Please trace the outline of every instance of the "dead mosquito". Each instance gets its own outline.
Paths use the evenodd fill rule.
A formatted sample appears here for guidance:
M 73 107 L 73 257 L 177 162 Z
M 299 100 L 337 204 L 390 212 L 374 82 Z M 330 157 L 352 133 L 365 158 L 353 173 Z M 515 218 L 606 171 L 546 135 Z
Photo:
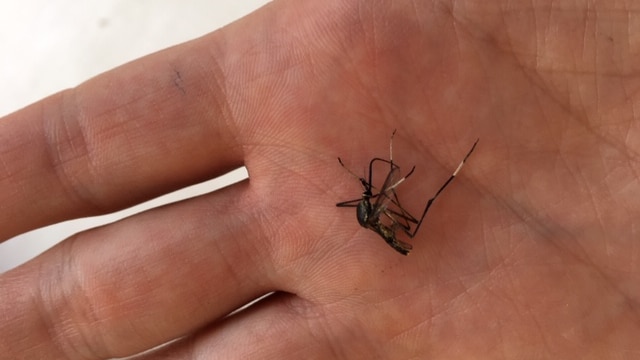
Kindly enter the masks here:
M 401 206 L 395 189 L 413 173 L 415 166 L 404 176 L 400 178 L 400 167 L 393 162 L 393 153 L 392 149 L 394 130 L 390 140 L 390 159 L 374 158 L 370 161 L 368 179 L 360 177 L 347 168 L 339 157 L 338 160 L 340 165 L 361 182 L 364 190 L 361 197 L 357 199 L 336 203 L 337 207 L 356 207 L 357 220 L 362 227 L 372 230 L 381 236 L 390 246 L 403 255 L 407 255 L 413 247 L 409 244 L 396 238 L 396 231 L 400 230 L 411 238 L 415 237 L 431 205 L 444 189 L 451 183 L 475 148 L 479 140 L 477 140 L 452 174 L 438 190 L 433 197 L 428 200 L 420 219 L 413 216 Z M 375 188 L 372 183 L 374 162 L 381 162 L 389 164 L 389 171 L 378 193 L 373 193 Z M 416 226 L 412 231 L 412 225 Z

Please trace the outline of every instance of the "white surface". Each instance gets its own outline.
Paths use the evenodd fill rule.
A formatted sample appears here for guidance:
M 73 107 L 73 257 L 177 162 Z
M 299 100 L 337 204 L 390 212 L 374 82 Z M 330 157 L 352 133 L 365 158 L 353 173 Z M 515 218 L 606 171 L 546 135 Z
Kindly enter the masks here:
M 91 77 L 124 63 L 150 53 L 208 33 L 266 4 L 268 0 L 247 0 L 239 1 L 217 0 L 84 0 L 23 0 L 13 2 L 5 1 L 0 4 L 0 77 L 3 85 L 0 89 L 0 116 L 6 115 L 42 98 L 66 88 L 75 86 Z M 20 264 L 74 233 L 90 227 L 109 222 L 153 206 L 208 192 L 246 177 L 246 170 L 242 169 L 221 178 L 180 191 L 119 213 L 100 217 L 66 222 L 24 234 L 0 244 L 0 273 Z

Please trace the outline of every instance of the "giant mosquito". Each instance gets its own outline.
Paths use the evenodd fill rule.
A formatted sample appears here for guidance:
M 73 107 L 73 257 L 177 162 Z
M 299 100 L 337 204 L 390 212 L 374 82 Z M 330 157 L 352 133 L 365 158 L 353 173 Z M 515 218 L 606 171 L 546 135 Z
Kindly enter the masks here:
M 374 158 L 370 161 L 368 180 L 357 175 L 347 168 L 339 157 L 339 164 L 360 181 L 364 189 L 361 198 L 337 203 L 337 207 L 356 207 L 357 220 L 362 227 L 372 230 L 381 236 L 390 246 L 403 255 L 408 255 L 413 246 L 396 238 L 396 231 L 401 230 L 412 239 L 416 235 L 431 205 L 444 189 L 451 183 L 475 148 L 479 140 L 477 140 L 452 174 L 438 190 L 433 197 L 429 199 L 419 220 L 413 216 L 402 207 L 396 193 L 396 188 L 414 172 L 415 166 L 402 178 L 398 178 L 400 174 L 400 167 L 393 162 L 393 138 L 396 132 L 394 129 L 390 141 L 390 159 Z M 389 164 L 389 171 L 378 193 L 373 193 L 374 187 L 372 183 L 373 171 L 373 166 L 376 161 Z M 385 224 L 381 218 L 382 214 L 387 220 Z M 390 208 L 388 204 L 393 204 L 394 208 Z M 374 203 L 370 203 L 372 199 L 376 199 Z M 413 223 L 415 229 L 411 229 Z

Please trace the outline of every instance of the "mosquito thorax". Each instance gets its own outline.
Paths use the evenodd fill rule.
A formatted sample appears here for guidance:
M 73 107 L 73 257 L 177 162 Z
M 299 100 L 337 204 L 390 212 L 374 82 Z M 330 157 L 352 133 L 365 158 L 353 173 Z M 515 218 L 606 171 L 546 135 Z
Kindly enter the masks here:
M 360 225 L 363 227 L 367 228 L 368 226 L 369 216 L 371 213 L 371 205 L 368 197 L 363 197 L 362 202 L 361 200 L 358 204 L 356 214 L 357 212 L 357 219 Z

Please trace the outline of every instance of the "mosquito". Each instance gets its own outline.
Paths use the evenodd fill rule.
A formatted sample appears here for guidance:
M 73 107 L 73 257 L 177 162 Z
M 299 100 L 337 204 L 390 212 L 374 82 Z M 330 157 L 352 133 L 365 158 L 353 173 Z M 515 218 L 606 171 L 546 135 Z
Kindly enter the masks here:
M 414 172 L 415 166 L 405 175 L 400 178 L 400 167 L 393 162 L 392 151 L 393 138 L 396 132 L 394 129 L 390 141 L 390 159 L 374 158 L 370 161 L 368 179 L 358 176 L 346 167 L 340 158 L 337 158 L 341 166 L 359 180 L 364 190 L 360 198 L 335 204 L 339 207 L 356 207 L 357 220 L 360 225 L 375 232 L 383 238 L 385 242 L 398 252 L 407 256 L 412 249 L 412 245 L 396 238 L 396 233 L 399 229 L 410 238 L 414 238 L 422 224 L 424 219 L 432 204 L 441 193 L 451 182 L 460 171 L 465 162 L 474 150 L 479 140 L 477 140 L 452 174 L 438 190 L 433 197 L 428 200 L 422 214 L 418 220 L 402 207 L 396 193 L 396 188 Z M 373 171 L 373 164 L 378 161 L 389 164 L 389 171 L 379 191 L 374 193 L 375 188 L 372 183 Z M 385 224 L 381 216 L 387 219 Z M 390 203 L 395 208 L 389 208 Z

